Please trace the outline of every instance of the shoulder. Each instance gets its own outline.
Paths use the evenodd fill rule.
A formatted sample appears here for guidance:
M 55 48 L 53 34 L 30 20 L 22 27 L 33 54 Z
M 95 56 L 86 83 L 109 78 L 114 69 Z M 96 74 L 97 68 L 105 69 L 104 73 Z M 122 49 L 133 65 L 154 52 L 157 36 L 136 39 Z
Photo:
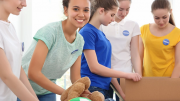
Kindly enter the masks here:
M 132 20 L 127 19 L 124 21 L 125 25 L 127 25 L 133 27 L 138 26 L 139 27 L 138 23 Z
M 61 33 L 62 32 L 62 28 L 61 21 L 57 22 L 53 22 L 46 25 L 41 28 L 37 31 L 36 36 L 40 36 L 38 35 L 43 36 L 53 36 L 54 37 L 58 35 L 58 33 Z
M 48 24 L 41 28 L 42 29 L 51 30 L 52 31 L 58 29 L 62 27 L 61 22 L 61 21 L 57 22 L 53 22 Z
M 140 30 L 145 29 L 149 28 L 150 24 L 146 24 L 140 27 L 142 29 Z
M 180 29 L 176 27 L 174 29 L 174 34 L 178 35 L 179 37 L 180 35 Z
M 95 30 L 92 25 L 88 24 L 87 24 L 78 32 L 83 36 L 90 34 L 95 34 L 94 31 Z

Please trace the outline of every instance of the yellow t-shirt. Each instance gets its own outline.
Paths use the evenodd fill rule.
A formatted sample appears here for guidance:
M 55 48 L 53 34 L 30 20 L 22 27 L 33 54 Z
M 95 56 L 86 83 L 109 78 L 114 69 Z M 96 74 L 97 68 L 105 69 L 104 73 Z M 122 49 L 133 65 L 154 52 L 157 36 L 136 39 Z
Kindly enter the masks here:
M 148 77 L 170 77 L 173 71 L 175 63 L 175 48 L 176 44 L 180 41 L 180 29 L 179 29 L 176 27 L 168 34 L 165 36 L 159 37 L 155 36 L 151 33 L 149 28 L 149 24 L 148 24 L 141 27 L 141 36 L 144 46 L 144 50 L 143 71 L 143 76 Z

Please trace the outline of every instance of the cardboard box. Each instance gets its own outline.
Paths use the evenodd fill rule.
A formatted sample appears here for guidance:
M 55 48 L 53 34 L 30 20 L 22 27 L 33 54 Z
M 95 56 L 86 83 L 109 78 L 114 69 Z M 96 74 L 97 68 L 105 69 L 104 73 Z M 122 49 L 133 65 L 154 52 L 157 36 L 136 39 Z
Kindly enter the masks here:
M 125 93 L 126 97 L 126 100 L 124 101 L 180 101 L 180 78 L 175 79 L 171 78 L 161 77 L 144 77 L 140 80 L 141 81 L 135 82 L 131 80 L 123 79 L 121 78 L 120 84 L 122 88 Z

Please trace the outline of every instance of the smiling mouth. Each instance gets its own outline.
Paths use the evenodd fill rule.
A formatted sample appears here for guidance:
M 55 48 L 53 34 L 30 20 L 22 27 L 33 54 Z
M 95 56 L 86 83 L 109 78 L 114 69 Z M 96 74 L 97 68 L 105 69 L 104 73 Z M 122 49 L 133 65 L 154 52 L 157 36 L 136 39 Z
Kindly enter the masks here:
M 76 19 L 77 22 L 81 23 L 85 20 L 78 20 Z
M 16 7 L 21 11 L 22 8 Z

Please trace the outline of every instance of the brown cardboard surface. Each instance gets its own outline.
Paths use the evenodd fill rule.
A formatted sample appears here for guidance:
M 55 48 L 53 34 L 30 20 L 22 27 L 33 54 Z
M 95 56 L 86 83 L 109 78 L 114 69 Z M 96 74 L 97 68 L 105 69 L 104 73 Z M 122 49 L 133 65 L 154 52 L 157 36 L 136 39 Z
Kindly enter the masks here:
M 125 88 L 126 101 L 180 101 L 180 78 L 175 79 L 171 78 L 161 77 L 143 77 L 140 81 L 136 82 L 132 81 L 133 80 L 127 80 L 127 78 L 123 84 L 126 86 L 124 88 L 122 84 L 123 92 Z M 124 81 L 122 80 L 120 81 L 123 81 L 119 83 L 121 83 Z

